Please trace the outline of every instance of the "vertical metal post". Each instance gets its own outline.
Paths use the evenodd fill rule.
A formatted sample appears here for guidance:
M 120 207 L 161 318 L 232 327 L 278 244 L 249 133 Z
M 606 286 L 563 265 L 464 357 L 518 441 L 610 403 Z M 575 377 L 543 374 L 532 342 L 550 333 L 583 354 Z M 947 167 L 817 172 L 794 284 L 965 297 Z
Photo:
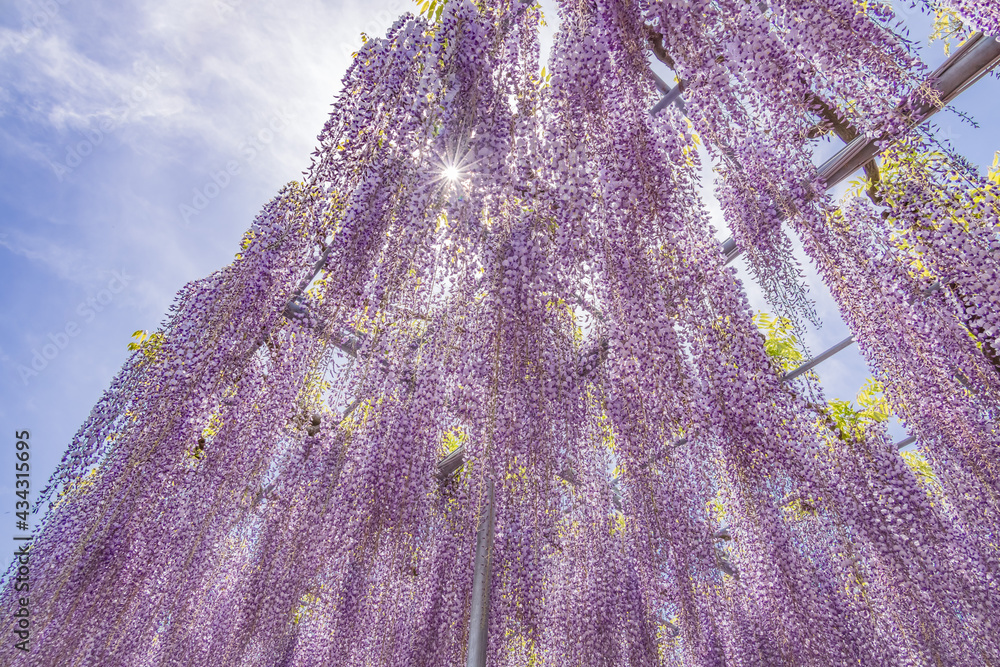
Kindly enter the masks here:
M 487 503 L 484 508 L 477 536 L 477 543 L 473 589 L 470 609 L 469 632 L 466 667 L 485 667 L 487 654 L 488 640 L 487 636 L 490 601 L 490 582 L 492 570 L 492 556 L 495 527 L 494 484 L 492 480 L 488 482 Z

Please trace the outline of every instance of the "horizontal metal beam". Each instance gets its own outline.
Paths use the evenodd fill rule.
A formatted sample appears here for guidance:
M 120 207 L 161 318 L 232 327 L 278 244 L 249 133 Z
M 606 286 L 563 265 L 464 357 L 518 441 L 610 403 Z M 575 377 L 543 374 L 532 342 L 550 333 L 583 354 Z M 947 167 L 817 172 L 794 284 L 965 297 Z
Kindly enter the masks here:
M 918 125 L 946 106 L 962 92 L 972 85 L 1000 63 L 1000 42 L 981 33 L 977 33 L 972 36 L 936 70 L 930 75 L 931 95 L 939 99 L 919 102 L 912 109 L 910 100 L 897 107 L 896 111 L 908 117 L 908 129 Z M 829 187 L 847 178 L 885 149 L 879 143 L 891 138 L 885 132 L 875 136 L 860 136 L 819 167 L 819 175 Z
M 849 336 L 821 353 L 782 375 L 781 379 L 783 383 L 794 379 L 811 370 L 817 366 L 855 343 L 853 336 Z M 464 463 L 465 445 L 461 445 L 441 459 L 438 464 L 438 474 L 442 481 L 454 474 Z M 567 469 L 559 473 L 560 477 L 571 484 L 576 484 L 577 480 L 575 474 L 571 469 Z M 895 444 L 896 448 L 900 449 L 914 443 L 917 439 L 912 436 Z M 923 295 L 928 295 L 941 289 L 940 283 L 936 282 L 927 289 L 923 291 Z M 670 448 L 678 448 L 688 443 L 688 437 L 683 437 L 671 444 Z M 599 345 L 603 344 L 606 352 L 606 341 L 602 340 Z M 726 250 L 726 243 L 731 243 L 731 239 L 723 244 L 723 249 Z M 588 373 L 580 373 L 584 376 Z
M 1000 64 L 1000 40 L 980 33 L 975 33 L 936 70 L 928 78 L 932 96 L 937 98 L 933 102 L 923 101 L 915 103 L 910 99 L 896 107 L 896 112 L 903 114 L 908 118 L 908 130 L 920 124 L 946 106 L 960 94 Z M 818 175 L 827 188 L 833 187 L 846 179 L 886 148 L 880 143 L 893 138 L 883 133 L 860 135 L 818 167 Z M 722 244 L 727 265 L 743 252 L 736 245 L 734 239 L 730 238 Z
M 786 373 L 782 377 L 782 382 L 787 382 L 807 372 L 826 360 L 853 344 L 855 342 L 852 335 L 848 337 L 815 357 L 809 360 L 792 370 Z
M 454 474 L 464 463 L 464 445 L 459 445 L 457 448 L 442 458 L 438 463 L 438 476 L 443 480 Z
M 464 465 L 465 449 L 463 443 L 442 458 L 438 463 L 438 477 L 442 482 L 446 480 L 460 469 Z M 558 473 L 558 476 L 570 484 L 574 485 L 578 484 L 578 479 L 575 472 L 568 466 Z
M 685 88 L 683 80 L 671 89 L 669 86 L 664 95 L 650 111 L 653 116 L 672 103 L 676 104 L 681 112 L 685 112 L 684 102 L 681 94 Z

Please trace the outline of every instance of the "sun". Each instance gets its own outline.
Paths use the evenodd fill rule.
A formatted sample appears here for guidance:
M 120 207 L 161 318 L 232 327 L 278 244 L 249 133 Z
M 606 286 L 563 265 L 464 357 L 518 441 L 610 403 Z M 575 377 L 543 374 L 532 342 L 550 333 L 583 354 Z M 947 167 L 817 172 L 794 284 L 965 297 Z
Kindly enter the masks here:
M 468 140 L 460 141 L 445 140 L 443 144 L 430 148 L 427 162 L 421 171 L 425 178 L 424 185 L 449 193 L 456 192 L 461 196 L 465 196 L 465 189 L 470 186 L 470 182 L 475 180 L 477 173 L 476 167 L 480 160 L 474 159 L 475 151 L 468 146 Z M 418 152 L 413 156 L 422 161 L 422 154 Z

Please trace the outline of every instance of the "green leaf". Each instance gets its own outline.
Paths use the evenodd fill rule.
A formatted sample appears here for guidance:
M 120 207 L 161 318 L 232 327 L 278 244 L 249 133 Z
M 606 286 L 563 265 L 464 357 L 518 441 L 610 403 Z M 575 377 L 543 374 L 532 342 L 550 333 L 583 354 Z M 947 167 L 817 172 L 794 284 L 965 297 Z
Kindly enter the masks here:
M 907 451 L 901 453 L 904 460 L 917 477 L 918 481 L 923 485 L 937 484 L 937 479 L 929 463 L 921 453 L 916 451 Z
M 887 422 L 892 413 L 889 405 L 883 394 L 883 386 L 877 381 L 869 377 L 859 392 L 856 398 L 858 409 L 852 402 L 835 398 L 827 403 L 827 413 L 834 422 L 842 437 L 861 437 L 868 426 Z
M 802 363 L 804 356 L 799 346 L 798 340 L 793 332 L 793 326 L 790 319 L 782 317 L 774 317 L 764 312 L 754 315 L 753 321 L 765 338 L 765 353 L 784 371 L 788 371 Z
M 857 403 L 862 409 L 859 413 L 864 420 L 876 423 L 884 423 L 891 417 L 891 411 L 883 393 L 883 388 L 880 382 L 869 378 L 857 396 Z

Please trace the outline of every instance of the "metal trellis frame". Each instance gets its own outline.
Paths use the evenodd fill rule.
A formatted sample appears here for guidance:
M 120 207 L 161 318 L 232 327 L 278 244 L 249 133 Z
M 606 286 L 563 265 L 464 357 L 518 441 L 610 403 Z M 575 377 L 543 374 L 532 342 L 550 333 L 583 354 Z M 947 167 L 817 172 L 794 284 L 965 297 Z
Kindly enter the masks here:
M 910 128 L 926 120 L 1000 63 L 1000 42 L 977 32 L 937 69 L 928 80 L 930 94 L 915 103 L 905 103 L 896 109 L 908 118 Z M 496 519 L 494 482 L 487 482 L 487 496 L 478 531 L 472 597 L 470 607 L 466 667 L 485 667 L 488 647 L 488 630 L 493 551 Z M 886 136 L 861 135 L 818 168 L 819 177 L 827 188 L 839 183 L 875 157 L 882 149 Z M 314 265 L 308 277 L 302 281 L 285 306 L 284 315 L 293 317 L 306 311 L 302 299 L 305 289 L 324 267 L 331 251 L 329 247 Z M 800 376 L 854 343 L 851 336 L 783 375 L 780 381 L 787 382 Z M 684 113 L 683 80 L 672 88 L 654 73 L 657 87 L 665 94 L 650 112 L 654 115 L 673 103 Z M 461 445 L 438 462 L 438 476 L 443 482 L 464 465 L 465 445 Z M 342 336 L 334 345 L 350 356 L 356 356 L 361 345 L 360 336 Z M 727 264 L 743 252 L 731 237 L 720 244 Z M 575 484 L 577 480 L 572 470 L 567 469 L 559 474 L 564 480 Z M 900 449 L 915 442 L 916 438 L 911 436 L 894 444 Z M 688 442 L 686 436 L 673 443 L 672 447 L 682 446 Z M 345 414 L 344 419 L 359 404 L 356 399 Z M 603 362 L 603 355 L 598 354 L 597 363 Z M 620 507 L 620 496 L 615 497 Z

